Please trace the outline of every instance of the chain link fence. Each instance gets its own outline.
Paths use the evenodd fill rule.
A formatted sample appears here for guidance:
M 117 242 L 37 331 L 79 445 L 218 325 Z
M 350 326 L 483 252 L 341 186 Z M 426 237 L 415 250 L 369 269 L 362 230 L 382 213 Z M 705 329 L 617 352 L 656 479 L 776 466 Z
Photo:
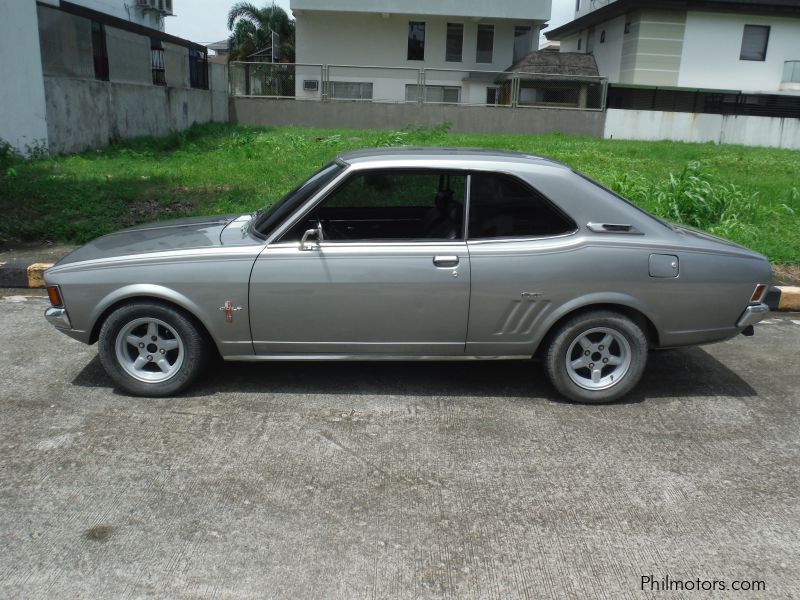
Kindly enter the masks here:
M 498 71 L 345 65 L 260 63 L 230 62 L 230 94 L 237 97 L 257 97 L 292 98 L 300 100 L 435 104 L 510 107 L 538 107 L 602 111 L 605 107 L 607 84 L 605 78 L 554 74 Z

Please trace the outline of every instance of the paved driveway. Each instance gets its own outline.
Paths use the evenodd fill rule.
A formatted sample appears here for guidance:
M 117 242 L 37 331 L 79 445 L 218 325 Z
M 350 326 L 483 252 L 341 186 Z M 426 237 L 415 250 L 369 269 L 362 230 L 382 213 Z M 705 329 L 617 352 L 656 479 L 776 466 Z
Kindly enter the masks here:
M 800 596 L 800 391 L 800 317 L 778 317 L 757 328 L 757 335 L 714 346 L 653 354 L 643 383 L 628 403 L 590 408 L 558 402 L 536 363 L 220 365 L 188 396 L 170 400 L 133 399 L 113 391 L 92 348 L 55 333 L 42 319 L 43 299 L 0 298 L 0 596 L 59 597 L 324 597 L 639 598 L 643 575 L 663 584 L 666 577 L 702 587 L 715 580 L 727 585 L 726 598 L 734 581 L 764 582 L 766 592 L 743 594 L 743 598 Z

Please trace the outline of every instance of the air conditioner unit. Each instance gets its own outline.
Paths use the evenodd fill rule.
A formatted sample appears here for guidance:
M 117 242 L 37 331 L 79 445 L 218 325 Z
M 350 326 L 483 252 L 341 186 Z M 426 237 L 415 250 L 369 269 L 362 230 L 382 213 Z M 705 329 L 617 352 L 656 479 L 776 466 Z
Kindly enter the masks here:
M 173 0 L 137 0 L 137 6 L 144 11 L 153 11 L 158 13 L 162 16 L 173 15 Z
M 319 80 L 303 80 L 303 91 L 318 91 L 319 87 Z

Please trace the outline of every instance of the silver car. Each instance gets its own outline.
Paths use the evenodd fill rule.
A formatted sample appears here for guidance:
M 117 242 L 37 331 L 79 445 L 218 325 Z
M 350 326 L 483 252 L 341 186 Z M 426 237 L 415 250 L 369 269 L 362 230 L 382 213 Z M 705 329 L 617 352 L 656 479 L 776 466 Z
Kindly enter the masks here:
M 98 342 L 101 363 L 118 386 L 134 395 L 167 396 L 181 392 L 199 376 L 213 351 L 230 361 L 322 360 L 459 360 L 540 358 L 555 389 L 570 400 L 592 403 L 612 401 L 631 391 L 643 375 L 649 350 L 717 342 L 742 334 L 748 335 L 769 310 L 763 302 L 772 271 L 765 257 L 727 241 L 657 219 L 566 166 L 545 158 L 501 151 L 424 148 L 363 150 L 342 154 L 270 208 L 250 215 L 191 218 L 136 227 L 104 236 L 76 250 L 45 273 L 52 306 L 44 315 L 57 329 L 84 343 Z

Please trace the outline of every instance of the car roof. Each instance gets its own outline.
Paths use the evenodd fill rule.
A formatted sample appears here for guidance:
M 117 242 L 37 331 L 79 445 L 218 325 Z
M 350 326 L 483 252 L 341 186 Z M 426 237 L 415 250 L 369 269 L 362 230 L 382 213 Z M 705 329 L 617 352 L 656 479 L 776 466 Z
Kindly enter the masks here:
M 340 161 L 350 164 L 360 164 L 374 162 L 384 162 L 395 160 L 399 162 L 418 161 L 454 161 L 479 162 L 483 161 L 492 162 L 504 162 L 532 164 L 570 169 L 567 165 L 545 157 L 518 152 L 502 150 L 479 148 L 445 147 L 419 147 L 403 146 L 386 148 L 370 148 L 345 152 L 338 155 Z

